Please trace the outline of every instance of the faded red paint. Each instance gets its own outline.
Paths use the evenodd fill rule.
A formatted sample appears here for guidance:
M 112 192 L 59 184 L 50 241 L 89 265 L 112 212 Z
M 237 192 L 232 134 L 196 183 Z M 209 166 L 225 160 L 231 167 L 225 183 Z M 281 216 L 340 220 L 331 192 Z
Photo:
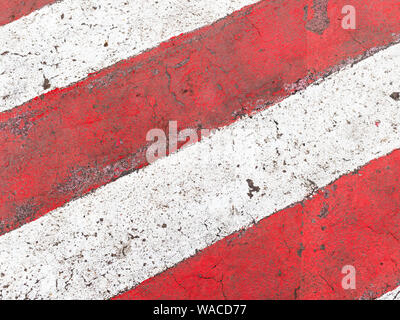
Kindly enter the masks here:
M 335 67 L 364 57 L 369 49 L 390 44 L 400 35 L 399 6 L 393 6 L 393 1 L 372 0 L 367 3 L 363 0 L 352 1 L 358 12 L 358 28 L 353 31 L 341 29 L 341 9 L 348 1 L 330 1 L 327 8 L 330 21 L 329 27 L 320 35 L 305 28 L 308 19 L 314 19 L 311 0 L 296 1 L 276 0 L 260 2 L 200 30 L 174 38 L 156 48 L 138 56 L 117 64 L 65 89 L 57 89 L 10 111 L 0 114 L 0 233 L 4 233 L 98 187 L 147 164 L 144 155 L 146 148 L 146 133 L 153 128 L 166 129 L 170 120 L 178 121 L 179 128 L 216 128 L 230 124 L 242 115 L 268 107 L 330 72 Z M 304 11 L 307 4 L 309 9 L 307 19 Z
M 205 249 L 201 252 L 171 269 L 144 282 L 132 290 L 115 299 L 374 299 L 398 286 L 400 282 L 400 151 L 398 150 L 389 155 L 374 161 L 358 171 L 342 177 L 317 193 L 313 198 L 278 212 L 245 231 L 234 234 Z M 356 270 L 356 290 L 344 290 L 341 285 L 344 276 L 341 272 L 344 265 L 353 265 Z
M 58 0 L 23 0 L 25 1 L 17 0 L 0 0 L 0 26 L 7 24 L 24 16 L 29 14 L 34 11 L 48 4 L 56 2 Z

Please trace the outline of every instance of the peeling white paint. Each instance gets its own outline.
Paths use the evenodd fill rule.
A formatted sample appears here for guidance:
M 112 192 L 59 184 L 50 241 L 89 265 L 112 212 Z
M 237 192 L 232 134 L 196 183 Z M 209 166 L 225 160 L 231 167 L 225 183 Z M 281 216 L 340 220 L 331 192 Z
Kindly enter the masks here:
M 263 112 L 240 121 L 215 133 L 211 137 L 101 188 L 89 195 L 68 204 L 31 223 L 0 237 L 0 298 L 58 299 L 81 298 L 108 298 L 132 287 L 190 256 L 220 239 L 293 203 L 301 200 L 312 192 L 373 159 L 384 155 L 400 147 L 400 104 L 389 96 L 398 89 L 400 78 L 400 45 L 395 45 L 310 87 Z M 247 179 L 251 179 L 260 189 L 250 199 Z
M 7 25 L 0 27 L 0 112 L 13 108 L 52 89 L 65 87 L 84 78 L 90 73 L 96 72 L 117 62 L 140 53 L 182 33 L 188 32 L 218 20 L 247 5 L 257 2 L 256 0 L 198 0 L 192 1 L 168 0 L 65 0 L 45 7 Z

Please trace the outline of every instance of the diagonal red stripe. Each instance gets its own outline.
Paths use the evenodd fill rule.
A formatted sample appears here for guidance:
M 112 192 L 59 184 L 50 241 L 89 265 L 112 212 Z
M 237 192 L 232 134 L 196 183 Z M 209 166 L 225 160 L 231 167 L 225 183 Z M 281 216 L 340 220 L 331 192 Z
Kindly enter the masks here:
M 34 11 L 48 4 L 56 2 L 56 0 L 27 0 L 23 1 L 17 0 L 0 0 L 0 26 L 7 24 L 24 16 L 29 14 Z
M 146 133 L 153 128 L 166 129 L 170 120 L 177 120 L 179 128 L 215 128 L 229 124 L 242 115 L 267 107 L 311 83 L 336 67 L 367 55 L 370 49 L 392 43 L 400 33 L 398 19 L 400 8 L 391 1 L 372 0 L 367 3 L 361 0 L 352 1 L 357 10 L 357 30 L 344 30 L 341 26 L 341 9 L 348 1 L 329 2 L 327 10 L 330 21 L 323 33 L 316 26 L 325 19 L 323 10 L 321 21 L 315 19 L 308 0 L 296 1 L 275 0 L 262 2 L 246 8 L 212 25 L 171 40 L 146 53 L 122 62 L 65 89 L 53 91 L 10 111 L 0 114 L 0 195 L 0 233 L 4 233 L 110 181 L 145 165 Z M 308 24 L 307 20 L 314 19 L 314 23 Z M 310 17 L 304 18 L 306 10 Z
M 115 299 L 373 299 L 398 286 L 400 279 L 400 254 L 399 250 L 400 226 L 400 151 L 396 151 L 389 155 L 374 161 L 351 174 L 344 176 L 320 191 L 313 198 L 283 210 L 263 220 L 246 231 L 236 233 L 218 242 L 173 268 L 144 282 L 132 290 L 120 295 Z M 355 268 L 356 289 L 345 290 L 342 286 L 342 268 L 348 264 Z

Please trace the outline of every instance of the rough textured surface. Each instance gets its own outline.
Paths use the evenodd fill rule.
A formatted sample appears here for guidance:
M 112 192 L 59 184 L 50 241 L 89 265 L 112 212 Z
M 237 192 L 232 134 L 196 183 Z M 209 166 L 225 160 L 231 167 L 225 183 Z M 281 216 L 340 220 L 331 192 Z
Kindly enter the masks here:
M 244 9 L 212 25 L 171 40 L 150 51 L 113 66 L 65 89 L 53 91 L 0 115 L 0 233 L 4 233 L 44 214 L 61 205 L 117 178 L 147 164 L 143 155 L 148 145 L 146 133 L 156 127 L 166 129 L 170 120 L 177 121 L 179 129 L 192 128 L 217 128 L 231 123 L 245 114 L 264 109 L 296 91 L 302 89 L 327 73 L 379 50 L 374 46 L 391 44 L 400 33 L 398 18 L 400 11 L 388 6 L 388 2 L 376 1 L 374 8 L 359 0 L 358 14 L 364 18 L 355 32 L 342 29 L 337 18 L 322 35 L 306 30 L 302 6 L 308 1 L 262 1 Z M 24 63 L 11 60 L 11 74 L 14 66 L 21 67 L 27 79 L 33 79 L 38 73 L 29 71 Z M 77 46 L 87 54 L 95 52 L 101 62 L 109 54 Z M 329 7 L 329 16 L 333 16 L 340 11 L 340 1 Z M 68 59 L 63 60 L 72 74 L 79 73 L 74 64 L 68 63 Z M 71 41 L 81 36 L 90 44 L 90 36 L 86 39 L 87 32 L 71 35 Z M 47 75 L 39 82 L 47 87 L 53 80 Z M 65 59 L 60 46 L 54 54 L 57 59 Z M 284 17 L 286 22 L 284 30 L 277 27 Z M 73 51 L 68 39 L 65 44 L 69 54 Z M 69 73 L 54 67 L 63 76 Z M 55 24 L 55 30 L 63 30 L 62 26 Z M 51 5 L 45 10 L 56 10 Z M 99 11 L 89 7 L 88 12 Z M 109 42 L 107 48 L 116 48 Z M 1 58 L 9 57 L 11 51 Z
M 49 90 L 66 86 L 83 78 L 92 73 L 157 45 L 161 42 L 178 35 L 209 24 L 247 5 L 255 2 L 255 0 L 199 0 L 195 1 L 169 0 L 66 0 L 43 8 L 13 23 L 0 28 L 1 49 L 0 47 L 0 112 L 21 104 Z
M 256 115 L 242 120 L 217 132 L 205 140 L 105 186 L 85 197 L 74 201 L 33 222 L 0 237 L 0 286 L 1 298 L 109 298 L 132 287 L 190 256 L 224 237 L 314 193 L 317 189 L 373 159 L 400 147 L 399 133 L 400 105 L 389 96 L 400 82 L 400 45 L 396 45 L 336 74 L 275 106 Z
M 396 286 L 400 281 L 400 254 L 398 242 L 400 231 L 400 150 L 373 162 L 349 175 L 344 176 L 318 192 L 312 199 L 304 201 L 263 220 L 248 230 L 236 233 L 222 240 L 173 268 L 144 282 L 136 288 L 116 298 L 119 299 L 297 299 L 374 299 Z M 355 268 L 355 290 L 345 290 L 342 286 L 342 268 L 348 264 Z
M 57 0 L 23 0 L 25 1 L 17 0 L 0 0 L 0 26 L 9 23 L 42 7 L 48 4 L 54 3 Z
M 313 15 L 312 19 L 308 20 L 306 24 L 306 28 L 309 30 L 314 32 L 320 35 L 322 35 L 325 30 L 329 27 L 330 21 L 328 14 L 328 6 L 329 0 L 314 0 L 313 3 L 312 10 L 313 8 Z M 306 7 L 305 8 L 305 13 L 308 18 L 308 10 L 309 10 L 308 6 Z

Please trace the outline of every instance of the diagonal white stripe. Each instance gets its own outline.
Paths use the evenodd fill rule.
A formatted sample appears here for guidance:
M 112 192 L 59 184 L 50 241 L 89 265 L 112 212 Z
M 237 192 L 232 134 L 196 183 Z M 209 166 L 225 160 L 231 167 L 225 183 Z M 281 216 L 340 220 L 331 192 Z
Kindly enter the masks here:
M 400 286 L 395 289 L 383 295 L 379 298 L 376 300 L 400 300 Z
M 90 73 L 100 70 L 121 60 L 137 54 L 175 36 L 209 24 L 247 5 L 257 2 L 256 0 L 198 0 L 194 1 L 168 0 L 66 0 L 43 8 L 10 24 L 0 27 L 0 112 L 10 109 L 52 89 L 64 87 L 85 77 Z
M 275 106 L 252 117 L 244 119 L 217 132 L 209 138 L 137 172 L 124 177 L 33 222 L 0 237 L 0 298 L 109 298 L 168 268 L 227 235 L 302 199 L 314 191 L 371 160 L 400 147 L 399 131 L 400 117 L 400 104 L 389 97 L 400 81 L 400 45 L 396 45 L 336 74 Z M 248 179 L 261 189 L 249 197 Z

